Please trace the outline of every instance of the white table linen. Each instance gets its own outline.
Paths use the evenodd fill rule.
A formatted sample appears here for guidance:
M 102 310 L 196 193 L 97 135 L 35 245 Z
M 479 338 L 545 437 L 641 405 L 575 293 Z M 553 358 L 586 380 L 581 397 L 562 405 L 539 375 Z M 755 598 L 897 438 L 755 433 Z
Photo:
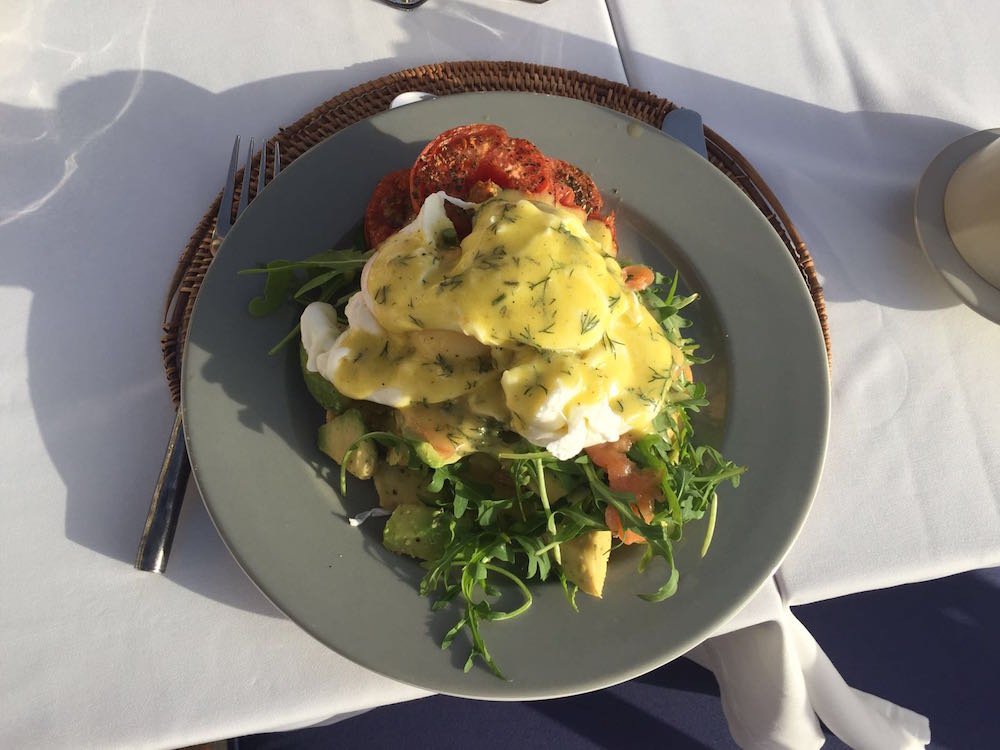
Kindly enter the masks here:
M 173 416 L 157 345 L 166 285 L 191 231 L 221 187 L 234 134 L 267 136 L 345 89 L 403 68 L 448 59 L 523 59 L 625 80 L 603 1 L 574 2 L 573 14 L 553 3 L 539 6 L 513 0 L 434 2 L 407 14 L 371 0 L 344 2 L 250 2 L 198 5 L 143 0 L 129 4 L 0 2 L 0 379 L 0 681 L 0 747 L 177 747 L 241 734 L 302 726 L 363 709 L 427 694 L 360 668 L 323 647 L 274 610 L 240 571 L 217 536 L 192 484 L 166 576 L 138 573 L 131 566 Z
M 711 638 L 690 652 L 688 657 L 712 671 L 719 682 L 722 705 L 733 737 L 742 748 L 767 748 L 771 750 L 806 750 L 822 747 L 825 742 L 820 720 L 839 738 L 856 750 L 920 750 L 931 740 L 929 723 L 926 717 L 848 685 L 808 631 L 787 608 L 778 618 Z
M 707 4 L 697 10 L 676 0 L 609 0 L 609 5 L 629 82 L 701 112 L 706 121 L 750 160 L 778 195 L 811 252 L 824 287 L 833 347 L 832 422 L 823 479 L 807 525 L 777 574 L 786 603 L 794 605 L 1000 564 L 1000 367 L 1000 328 L 963 305 L 926 260 L 915 237 L 913 197 L 924 168 L 941 149 L 963 135 L 1000 124 L 1000 51 L 993 34 L 1000 25 L 1000 5 L 993 2 L 802 3 L 795 0 Z
M 691 31 L 714 20 L 712 8 L 677 7 L 669 20 L 656 3 L 612 3 L 558 0 L 540 6 L 512 0 L 432 0 L 415 12 L 403 13 L 370 0 L 331 4 L 250 2 L 199 10 L 146 0 L 126 5 L 9 3 L 0 7 L 0 312 L 0 506 L 0 745 L 176 747 L 225 737 L 311 725 L 373 707 L 427 695 L 358 667 L 315 642 L 271 607 L 230 559 L 191 486 L 166 577 L 139 573 L 130 567 L 172 416 L 157 345 L 164 289 L 189 232 L 218 192 L 233 134 L 266 136 L 339 91 L 402 68 L 445 59 L 517 59 L 581 70 L 656 91 L 704 112 L 707 122 L 735 142 L 764 173 L 798 222 L 828 282 L 850 275 L 832 249 L 827 269 L 817 243 L 839 227 L 827 224 L 828 178 L 853 187 L 850 171 L 838 175 L 835 157 L 768 133 L 770 110 L 731 82 L 698 99 L 705 76 L 664 78 L 630 52 L 647 17 L 651 31 L 682 19 Z M 865 250 L 887 237 L 894 256 L 905 254 L 905 279 L 933 301 L 911 310 L 860 298 L 835 316 L 848 331 L 874 315 L 879 327 L 856 341 L 835 336 L 835 357 L 849 363 L 865 352 L 876 356 L 861 383 L 834 381 L 850 426 L 861 423 L 860 404 L 881 410 L 883 423 L 915 411 L 909 394 L 884 403 L 882 375 L 897 361 L 882 351 L 901 335 L 905 353 L 917 345 L 904 330 L 914 316 L 947 343 L 943 314 L 963 331 L 961 342 L 996 347 L 995 330 L 970 319 L 913 259 L 907 239 L 893 239 L 904 211 L 898 205 L 890 223 L 872 210 L 852 232 Z M 845 551 L 813 516 L 809 526 L 815 557 L 782 572 L 785 588 L 801 601 L 873 586 L 837 575 L 822 550 Z M 757 639 L 753 624 L 784 622 L 784 604 L 771 580 L 721 632 Z M 711 71 L 710 59 L 738 68 L 750 59 L 719 46 L 713 58 L 674 29 L 680 57 L 655 50 L 663 65 Z M 865 179 L 876 196 L 885 174 L 894 186 L 918 166 L 915 156 L 894 152 L 887 170 L 872 166 Z M 861 488 L 847 456 L 828 467 L 823 491 L 832 498 Z M 796 85 L 791 94 L 823 102 L 824 84 L 809 67 L 787 75 Z M 791 729 L 814 726 L 813 706 L 800 698 L 779 707 Z M 995 456 L 983 458 L 981 474 L 959 485 L 977 509 L 983 483 L 996 478 Z M 992 434 L 967 411 L 950 436 L 977 438 L 984 456 Z M 989 379 L 981 354 L 950 348 L 954 368 Z M 994 559 L 981 553 L 986 530 L 967 528 L 969 560 L 983 565 Z M 934 406 L 955 408 L 955 393 L 933 393 L 927 383 L 916 393 Z M 736 647 L 726 657 L 731 671 L 752 667 L 752 649 Z M 795 159 L 810 156 L 819 166 L 804 179 L 789 168 L 788 147 Z M 948 128 L 920 140 L 927 158 L 954 133 Z M 899 439 L 893 445 L 897 460 L 930 449 Z M 783 653 L 793 645 L 786 626 L 767 645 Z M 740 120 L 730 116 L 742 103 L 759 105 Z M 746 75 L 770 75 L 767 56 Z M 905 295 L 896 279 L 883 294 Z M 963 95 L 946 100 L 961 109 Z

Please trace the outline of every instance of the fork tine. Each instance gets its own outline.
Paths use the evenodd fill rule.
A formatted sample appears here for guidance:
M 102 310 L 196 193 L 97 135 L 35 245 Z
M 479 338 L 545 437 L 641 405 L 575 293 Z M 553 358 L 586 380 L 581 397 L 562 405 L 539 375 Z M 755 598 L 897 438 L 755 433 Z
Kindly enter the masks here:
M 258 165 L 258 179 L 255 197 L 259 195 L 267 185 L 266 177 L 267 141 L 265 140 L 262 146 L 261 153 Z
M 277 177 L 280 171 L 280 155 L 279 144 L 276 140 L 273 145 L 274 157 L 273 161 L 274 161 L 272 181 Z
M 216 234 L 222 238 L 231 227 L 232 204 L 235 185 L 235 180 L 238 164 L 240 141 L 240 136 L 236 135 L 234 143 L 226 183 L 223 193 L 217 218 Z
M 254 140 L 251 136 L 247 153 L 247 157 L 244 170 L 241 193 L 239 203 L 237 210 L 237 217 L 239 217 L 247 207 L 249 200 L 249 194 L 250 176 L 252 164 L 252 158 L 254 147 Z

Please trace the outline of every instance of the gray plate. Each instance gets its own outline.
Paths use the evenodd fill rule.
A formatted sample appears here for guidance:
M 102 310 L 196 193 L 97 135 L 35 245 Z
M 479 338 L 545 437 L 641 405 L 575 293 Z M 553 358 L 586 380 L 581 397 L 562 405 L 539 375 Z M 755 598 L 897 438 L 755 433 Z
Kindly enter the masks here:
M 693 152 L 658 131 L 612 111 L 570 99 L 515 93 L 455 95 L 386 112 L 344 129 L 297 160 L 254 202 L 235 225 L 205 279 L 193 315 L 183 364 L 184 417 L 195 479 L 221 536 L 243 569 L 282 611 L 321 642 L 367 668 L 422 688 L 461 696 L 506 700 L 555 697 L 597 689 L 640 675 L 685 653 L 736 612 L 778 566 L 805 520 L 820 475 L 827 437 L 829 406 L 828 372 L 821 330 L 806 288 L 788 253 L 763 216 L 729 180 Z M 580 613 L 571 611 L 558 584 L 537 584 L 534 605 L 522 618 L 483 626 L 488 647 L 510 681 L 501 681 L 479 666 L 463 675 L 468 642 L 461 635 L 447 652 L 437 645 L 455 619 L 454 611 L 434 612 L 416 590 L 422 571 L 414 561 L 386 552 L 380 544 L 381 521 L 352 529 L 345 518 L 375 504 L 373 489 L 356 481 L 341 499 L 329 461 L 316 449 L 315 434 L 323 416 L 302 385 L 294 355 L 268 357 L 266 352 L 295 321 L 292 313 L 258 321 L 247 316 L 247 301 L 260 291 L 260 277 L 236 277 L 237 270 L 280 257 L 296 259 L 329 247 L 355 225 L 379 176 L 411 163 L 427 140 L 454 125 L 489 120 L 590 172 L 617 213 L 622 253 L 671 273 L 677 267 L 686 285 L 704 295 L 689 312 L 712 364 L 699 369 L 713 402 L 698 426 L 728 457 L 750 467 L 739 490 L 722 490 L 718 524 L 708 557 L 699 560 L 702 529 L 695 523 L 676 553 L 682 576 L 676 597 L 656 605 L 635 596 L 658 588 L 666 570 L 655 564 L 640 576 L 634 549 L 615 554 L 603 601 L 579 595 Z
M 976 132 L 951 143 L 932 160 L 923 174 L 915 196 L 915 226 L 920 244 L 931 263 L 965 304 L 987 319 L 1000 324 L 1000 291 L 969 266 L 954 244 L 948 231 L 944 211 L 944 198 L 948 183 L 960 165 L 969 157 L 1000 137 L 1000 128 Z

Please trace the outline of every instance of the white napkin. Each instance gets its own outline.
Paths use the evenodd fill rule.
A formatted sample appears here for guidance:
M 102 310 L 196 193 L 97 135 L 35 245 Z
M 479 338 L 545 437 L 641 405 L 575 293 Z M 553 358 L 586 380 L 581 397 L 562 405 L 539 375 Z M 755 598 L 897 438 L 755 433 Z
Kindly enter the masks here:
M 779 619 L 711 638 L 688 653 L 688 657 L 714 672 L 719 684 L 723 707 L 733 738 L 743 748 L 803 750 L 821 747 L 825 740 L 819 724 L 820 718 L 835 735 L 856 750 L 918 750 L 926 747 L 930 740 L 929 722 L 926 717 L 849 686 L 805 628 L 786 607 Z

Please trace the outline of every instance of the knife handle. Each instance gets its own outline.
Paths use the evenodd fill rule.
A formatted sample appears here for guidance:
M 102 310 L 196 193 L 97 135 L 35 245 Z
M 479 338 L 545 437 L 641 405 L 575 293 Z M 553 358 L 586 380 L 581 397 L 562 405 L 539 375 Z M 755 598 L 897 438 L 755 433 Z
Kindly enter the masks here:
M 702 117 L 697 111 L 685 108 L 677 108 L 667 114 L 661 126 L 661 130 L 690 148 L 704 158 L 708 158 Z
M 139 571 L 161 572 L 165 570 L 177 525 L 188 478 L 190 474 L 190 465 L 186 450 L 181 412 L 178 408 L 155 489 L 139 545 L 135 566 Z

